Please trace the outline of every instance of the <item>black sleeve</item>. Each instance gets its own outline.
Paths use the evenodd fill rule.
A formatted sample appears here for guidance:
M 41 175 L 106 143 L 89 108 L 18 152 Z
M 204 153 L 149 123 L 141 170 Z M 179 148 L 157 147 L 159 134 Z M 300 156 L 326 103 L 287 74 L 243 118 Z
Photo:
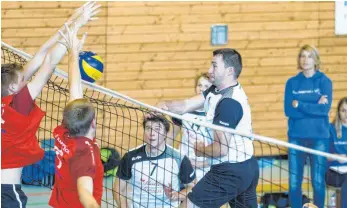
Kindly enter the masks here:
M 132 175 L 131 171 L 132 167 L 131 161 L 131 157 L 129 157 L 127 153 L 126 153 L 121 160 L 119 165 L 118 168 L 117 173 L 117 177 L 123 180 L 127 180 L 131 179 Z
M 214 90 L 215 88 L 216 87 L 212 85 L 207 89 L 203 92 L 204 99 L 205 98 L 206 98 L 209 93 L 210 92 Z
M 182 120 L 172 117 L 171 119 L 174 124 L 178 126 L 182 126 Z
M 195 171 L 191 164 L 190 160 L 185 156 L 184 157 L 181 162 L 179 174 L 179 178 L 181 182 L 181 183 L 186 184 L 191 183 L 195 178 Z
M 242 118 L 243 116 L 243 110 L 241 104 L 235 100 L 230 98 L 224 98 L 218 105 L 215 110 L 215 116 L 213 120 L 213 124 L 231 128 L 235 129 L 238 124 Z

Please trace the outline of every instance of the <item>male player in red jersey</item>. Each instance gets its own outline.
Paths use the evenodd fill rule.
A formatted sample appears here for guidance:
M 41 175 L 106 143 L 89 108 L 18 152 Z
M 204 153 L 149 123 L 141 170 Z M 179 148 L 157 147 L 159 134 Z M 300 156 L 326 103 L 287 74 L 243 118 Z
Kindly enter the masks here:
M 1 152 L 1 196 L 3 208 L 10 207 L 10 208 L 25 207 L 27 198 L 21 189 L 21 180 L 22 168 L 27 165 L 33 164 L 43 158 L 44 152 L 39 146 L 35 135 L 42 119 L 45 113 L 35 104 L 34 100 L 41 92 L 44 86 L 51 76 L 56 66 L 60 61 L 66 52 L 66 48 L 62 45 L 57 43 L 60 37 L 58 32 L 42 45 L 32 60 L 22 67 L 20 64 L 1 64 L 1 116 L 1 143 L 2 147 Z M 76 11 L 66 23 L 69 24 L 75 20 L 81 26 L 86 23 L 83 17 L 84 11 L 82 7 Z M 28 82 L 37 71 L 35 78 Z
M 26 206 L 27 198 L 21 189 L 21 180 L 22 168 L 27 165 L 33 164 L 43 158 L 44 152 L 39 146 L 37 139 L 35 135 L 42 119 L 45 113 L 35 104 L 34 100 L 41 92 L 44 86 L 51 76 L 56 66 L 66 53 L 66 48 L 62 44 L 58 44 L 58 40 L 61 38 L 59 33 L 57 32 L 41 46 L 39 50 L 33 58 L 26 65 L 22 66 L 18 64 L 1 64 L 1 146 L 1 192 L 2 208 L 21 208 Z M 75 12 L 65 24 L 70 24 L 75 21 L 80 27 L 87 23 L 85 16 L 86 11 L 82 9 L 96 3 L 87 3 Z M 35 77 L 31 77 L 36 73 Z
M 70 30 L 66 25 L 68 33 L 66 37 L 64 36 L 69 53 L 68 76 L 70 95 L 70 101 L 64 110 L 62 124 L 56 127 L 53 133 L 55 140 L 55 144 L 54 148 L 56 152 L 55 164 L 56 166 L 55 179 L 55 183 L 49 203 L 50 206 L 58 208 L 99 208 L 101 204 L 103 185 L 103 177 L 104 171 L 100 156 L 100 150 L 95 139 L 96 128 L 95 111 L 93 106 L 88 100 L 83 98 L 83 92 L 81 82 L 81 76 L 78 63 L 79 53 L 83 45 L 86 35 L 80 41 L 77 38 L 78 27 L 73 26 Z

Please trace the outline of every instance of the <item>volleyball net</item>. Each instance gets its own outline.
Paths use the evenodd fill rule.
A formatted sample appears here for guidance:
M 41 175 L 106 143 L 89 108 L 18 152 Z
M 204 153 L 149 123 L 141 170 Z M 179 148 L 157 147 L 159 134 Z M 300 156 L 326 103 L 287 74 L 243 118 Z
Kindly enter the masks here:
M 213 131 L 222 131 L 226 135 L 242 137 L 243 141 L 253 141 L 254 155 L 258 161 L 260 174 L 257 189 L 258 203 L 266 204 L 268 199 L 275 201 L 276 196 L 285 198 L 290 186 L 288 178 L 293 173 L 288 167 L 288 148 L 311 155 L 318 155 L 332 159 L 346 161 L 346 158 L 295 145 L 273 138 L 237 131 L 208 123 L 193 117 L 188 117 L 167 112 L 111 90 L 94 84 L 83 81 L 84 95 L 95 106 L 97 128 L 96 137 L 100 147 L 114 149 L 121 157 L 112 158 L 117 161 L 113 163 L 107 163 L 110 158 L 108 154 L 101 155 L 106 168 L 104 182 L 103 202 L 102 207 L 118 207 L 114 197 L 124 197 L 130 207 L 152 207 L 153 202 L 156 207 L 177 207 L 177 201 L 168 200 L 164 188 L 175 183 L 179 184 L 176 191 L 185 190 L 184 184 L 178 177 L 180 171 L 174 162 L 181 159 L 184 155 L 188 157 L 193 167 L 203 175 L 208 171 L 208 167 L 218 158 L 213 159 L 197 157 L 192 151 L 194 142 L 182 139 L 187 135 L 206 144 L 213 142 Z M 145 132 L 143 125 L 144 118 L 149 115 L 153 116 L 164 115 L 170 126 L 170 131 L 165 135 L 167 144 L 173 147 L 173 152 L 167 155 L 174 158 L 162 166 L 158 165 L 155 171 L 143 164 L 140 168 L 132 168 L 132 179 L 126 181 L 127 189 L 121 192 L 115 186 L 117 166 L 124 154 L 139 148 L 144 144 Z M 46 114 L 37 133 L 38 140 L 46 152 L 53 152 L 54 141 L 52 134 L 54 128 L 61 123 L 63 111 L 68 102 L 69 94 L 67 79 L 67 74 L 57 68 L 40 95 L 36 99 L 37 104 Z M 54 164 L 54 159 L 47 157 L 45 162 L 31 169 L 33 178 L 28 183 L 44 186 L 50 188 L 54 185 L 54 173 L 51 169 Z M 2 52 L 2 63 L 15 63 L 24 64 L 33 57 L 2 42 L 1 48 Z M 307 199 L 312 201 L 313 195 L 312 185 L 316 181 L 312 181 L 310 167 L 307 163 L 304 167 L 302 190 Z M 238 154 L 248 154 L 240 143 L 234 145 L 230 143 L 231 148 Z M 201 168 L 198 164 L 207 162 L 205 166 Z M 39 172 L 43 177 L 34 176 Z

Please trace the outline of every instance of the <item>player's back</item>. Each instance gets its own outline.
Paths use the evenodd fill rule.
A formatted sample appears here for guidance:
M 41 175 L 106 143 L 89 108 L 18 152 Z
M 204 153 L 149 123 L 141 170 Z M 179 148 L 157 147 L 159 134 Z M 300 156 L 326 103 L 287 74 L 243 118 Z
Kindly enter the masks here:
M 101 204 L 103 177 L 103 168 L 100 157 L 100 150 L 94 139 L 93 141 L 85 137 L 81 137 L 71 138 L 67 136 L 67 130 L 61 126 L 59 126 L 54 130 L 56 158 L 55 160 L 56 166 L 55 183 L 49 204 L 54 207 L 64 208 L 71 207 L 78 208 L 83 207 L 79 200 L 77 188 L 77 178 L 84 176 L 90 176 L 93 180 L 93 195 L 97 202 Z

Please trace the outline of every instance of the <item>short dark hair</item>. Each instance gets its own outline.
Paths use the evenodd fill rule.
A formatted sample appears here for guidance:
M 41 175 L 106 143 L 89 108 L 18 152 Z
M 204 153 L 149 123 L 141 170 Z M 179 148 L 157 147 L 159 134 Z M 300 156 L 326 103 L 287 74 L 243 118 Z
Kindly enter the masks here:
M 1 97 L 8 96 L 9 94 L 8 89 L 10 84 L 16 81 L 17 78 L 18 80 L 18 72 L 24 71 L 22 65 L 16 63 L 12 63 L 10 64 L 1 64 Z
M 242 58 L 239 52 L 234 49 L 228 48 L 224 48 L 222 49 L 218 49 L 214 51 L 213 52 L 213 56 L 221 55 L 225 65 L 225 67 L 234 67 L 235 71 L 236 78 L 238 78 L 241 73 L 242 69 Z
M 71 137 L 84 136 L 87 134 L 95 116 L 95 111 L 93 106 L 87 99 L 81 98 L 82 99 L 77 99 L 72 101 L 65 107 L 63 115 L 63 123 L 64 127 L 68 130 Z
M 145 116 L 143 122 L 143 128 L 145 128 L 147 122 L 155 122 L 162 123 L 166 131 L 166 133 L 169 132 L 170 128 L 170 124 L 168 120 L 162 115 L 156 114 L 151 114 L 151 116 Z

